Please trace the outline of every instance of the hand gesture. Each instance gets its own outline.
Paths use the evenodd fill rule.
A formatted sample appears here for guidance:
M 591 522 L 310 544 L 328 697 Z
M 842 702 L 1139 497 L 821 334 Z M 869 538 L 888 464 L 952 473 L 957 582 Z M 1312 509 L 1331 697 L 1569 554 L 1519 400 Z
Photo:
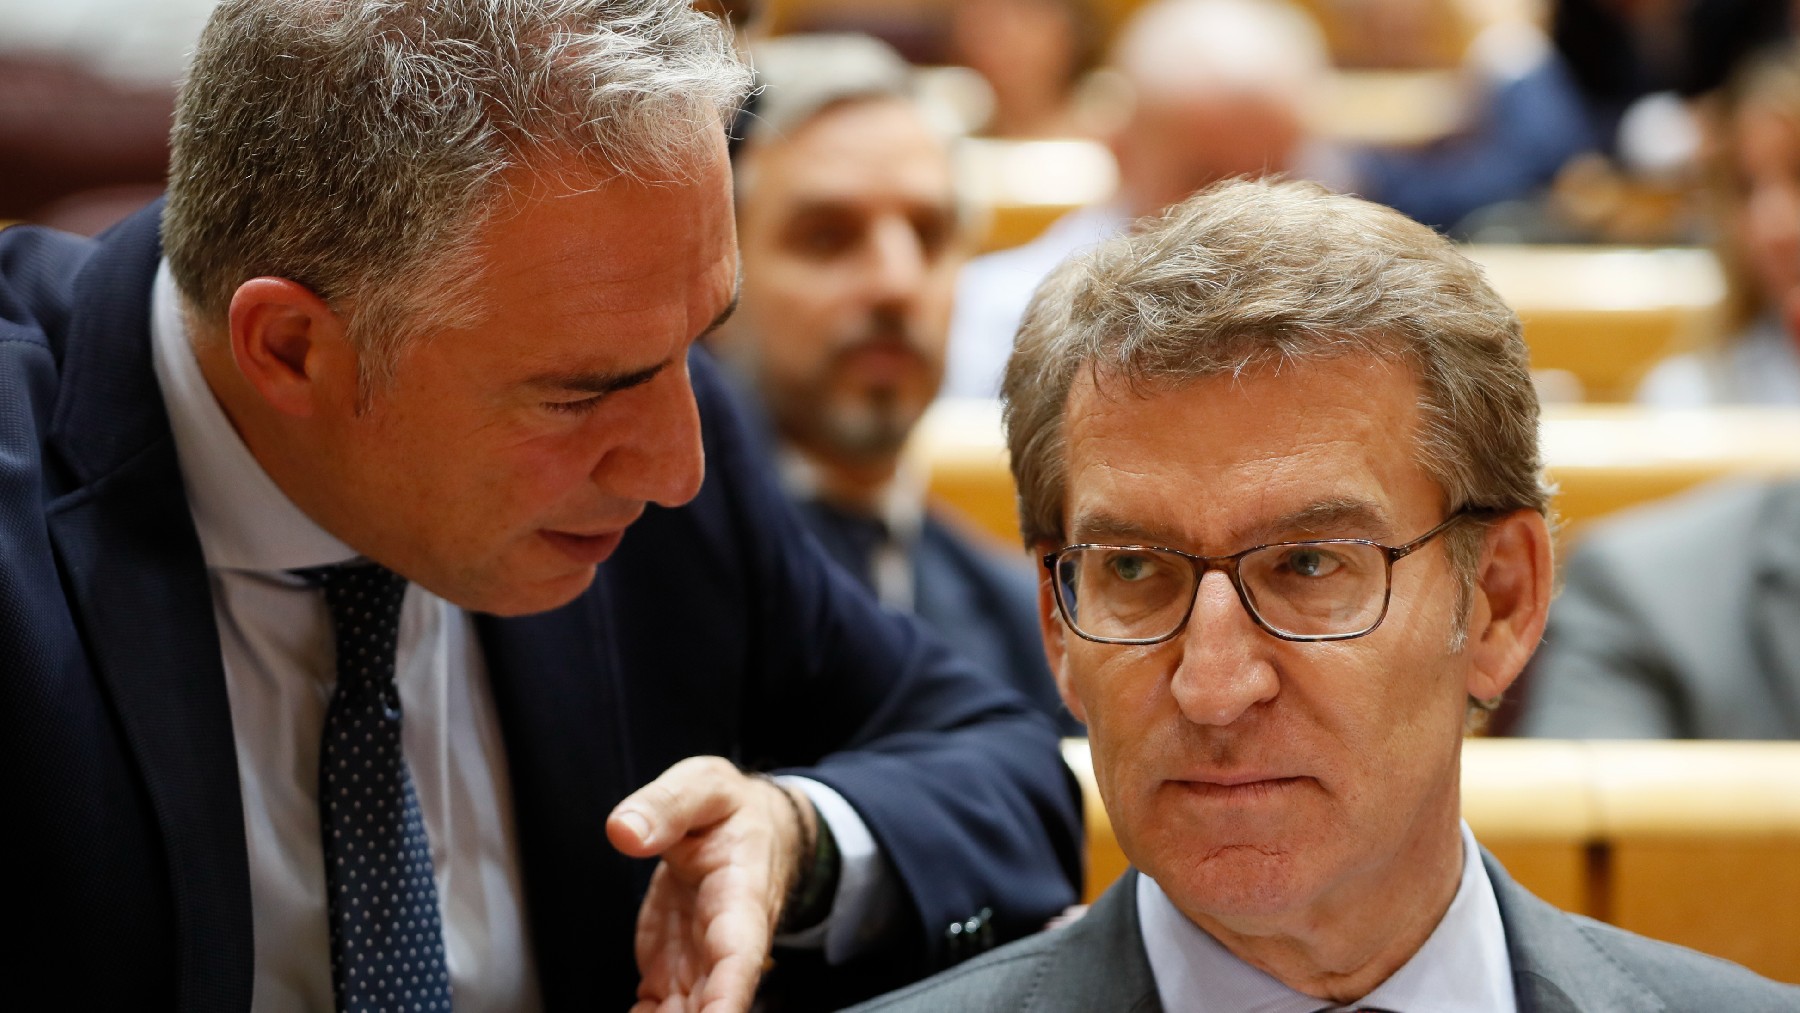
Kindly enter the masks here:
M 722 757 L 696 757 L 681 761 L 620 803 L 607 820 L 607 837 L 618 850 L 635 857 L 661 856 L 639 914 L 635 950 L 641 978 L 634 1013 L 739 1013 L 748 1009 L 770 950 L 774 930 L 798 868 L 803 841 L 816 839 L 816 815 L 809 801 L 767 779 L 744 774 Z

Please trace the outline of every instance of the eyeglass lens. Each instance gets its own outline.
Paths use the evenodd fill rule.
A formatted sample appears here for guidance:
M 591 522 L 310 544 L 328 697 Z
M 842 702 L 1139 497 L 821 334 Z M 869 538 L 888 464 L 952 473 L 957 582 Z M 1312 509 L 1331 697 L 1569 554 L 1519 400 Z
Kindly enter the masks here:
M 1245 554 L 1239 559 L 1239 577 L 1252 614 L 1278 633 L 1301 637 L 1332 636 L 1363 633 L 1380 619 L 1387 598 L 1388 556 L 1383 548 L 1354 540 L 1270 545 Z M 1195 599 L 1196 567 L 1188 558 L 1174 551 L 1150 548 L 1082 547 L 1065 551 L 1058 567 L 1058 590 L 1073 626 L 1084 635 L 1107 640 L 1157 640 L 1173 634 L 1184 622 Z

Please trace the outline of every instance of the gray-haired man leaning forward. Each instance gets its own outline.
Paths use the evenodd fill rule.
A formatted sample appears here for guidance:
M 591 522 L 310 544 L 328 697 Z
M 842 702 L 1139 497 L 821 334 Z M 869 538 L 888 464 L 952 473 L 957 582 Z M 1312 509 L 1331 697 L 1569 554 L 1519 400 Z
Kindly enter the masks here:
M 1446 241 L 1394 212 L 1305 184 L 1234 182 L 1204 192 L 1144 229 L 1063 266 L 1036 295 L 1006 374 L 1007 424 L 1026 540 L 1045 556 L 1039 607 L 1047 650 L 1065 700 L 1089 726 L 1097 782 L 1122 848 L 1135 866 L 1081 921 L 995 953 L 867 1008 L 889 1011 L 1126 1010 L 1295 1013 L 1352 1008 L 1413 1013 L 1800 1009 L 1800 990 L 1765 981 L 1736 966 L 1558 912 L 1514 884 L 1459 821 L 1459 754 L 1467 709 L 1505 692 L 1539 641 L 1552 588 L 1551 551 L 1537 441 L 1538 409 L 1516 318 Z
M 23 934 L 0 954 L 0 988 L 24 1005 L 58 1009 L 307 1010 L 744 1010 L 776 941 L 818 973 L 788 976 L 787 1009 L 872 993 L 949 963 L 948 926 L 981 917 L 981 943 L 1033 930 L 1076 896 L 1078 823 L 1049 722 L 863 594 L 807 538 L 746 441 L 697 339 L 730 314 L 739 277 L 724 129 L 750 82 L 718 25 L 677 0 L 223 0 L 205 31 L 176 113 L 169 197 L 95 242 L 28 227 L 0 233 L 0 810 L 6 821 L 7 914 Z

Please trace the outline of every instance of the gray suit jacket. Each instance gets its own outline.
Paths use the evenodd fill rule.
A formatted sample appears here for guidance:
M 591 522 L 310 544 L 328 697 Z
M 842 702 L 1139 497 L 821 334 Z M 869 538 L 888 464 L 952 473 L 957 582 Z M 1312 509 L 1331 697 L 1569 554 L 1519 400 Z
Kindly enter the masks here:
M 1523 707 L 1517 734 L 1565 738 L 1681 738 L 1800 739 L 1800 483 L 1730 482 L 1716 485 L 1621 516 L 1591 530 L 1565 564 L 1565 590 L 1552 606 L 1547 635 L 1523 682 Z
M 1650 940 L 1549 906 L 1512 881 L 1495 859 L 1484 851 L 1483 858 L 1498 900 L 1506 932 L 1519 1011 L 1525 1013 L 1795 1013 L 1800 1010 L 1800 988 L 1767 981 L 1738 966 L 1673 945 Z M 1140 934 L 1136 898 L 1136 872 L 1127 872 L 1083 917 L 1071 925 L 1022 940 L 918 984 L 855 1008 L 856 1013 L 1161 1013 L 1162 1008 Z

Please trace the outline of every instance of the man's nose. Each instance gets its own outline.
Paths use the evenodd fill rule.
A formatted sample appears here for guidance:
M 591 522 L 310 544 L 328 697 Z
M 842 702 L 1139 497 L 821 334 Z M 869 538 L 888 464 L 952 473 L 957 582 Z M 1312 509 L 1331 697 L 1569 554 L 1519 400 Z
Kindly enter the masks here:
M 1251 618 L 1226 574 L 1214 570 L 1202 578 L 1187 625 L 1177 640 L 1182 655 L 1171 678 L 1171 691 L 1185 717 L 1198 725 L 1229 726 L 1254 707 L 1273 698 L 1279 690 L 1279 681 L 1267 650 L 1270 638 Z
M 880 219 L 871 230 L 870 257 L 872 262 L 870 278 L 876 301 L 889 302 L 909 300 L 915 297 L 929 268 L 929 257 L 917 232 L 906 219 L 895 216 Z
M 686 359 L 668 368 L 645 387 L 645 403 L 633 420 L 632 432 L 597 464 L 593 479 L 611 492 L 673 508 L 696 497 L 704 477 L 704 454 L 698 409 Z

